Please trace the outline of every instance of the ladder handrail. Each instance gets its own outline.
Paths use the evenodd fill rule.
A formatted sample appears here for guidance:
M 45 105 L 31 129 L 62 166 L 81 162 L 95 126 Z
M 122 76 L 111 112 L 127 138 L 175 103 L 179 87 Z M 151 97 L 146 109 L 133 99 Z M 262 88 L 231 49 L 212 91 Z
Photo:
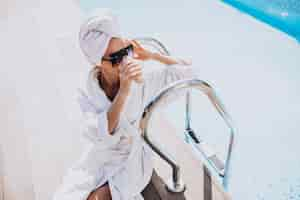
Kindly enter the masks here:
M 214 99 L 210 99 L 213 104 L 217 109 L 220 114 L 223 118 L 230 129 L 231 134 L 230 135 L 230 140 L 225 163 L 225 167 L 223 171 L 218 173 L 223 179 L 223 185 L 226 189 L 228 184 L 229 171 L 231 156 L 233 146 L 235 129 L 233 125 L 232 121 L 230 117 L 225 110 L 224 106 L 215 93 L 213 89 L 210 85 L 203 81 L 199 80 L 202 84 L 211 89 L 213 96 L 218 103 L 214 103 Z M 138 37 L 133 39 L 140 41 L 142 45 L 147 45 L 152 47 L 159 52 L 165 55 L 170 55 L 170 51 L 163 45 L 163 43 L 156 39 L 151 37 Z M 185 117 L 186 131 L 191 138 L 194 143 L 199 143 L 200 141 L 194 133 L 190 126 L 191 122 L 190 111 L 191 113 L 191 101 L 190 92 L 188 91 L 186 95 L 186 105 L 185 112 L 186 116 Z M 169 162 L 173 169 L 173 182 L 175 179 L 177 183 L 177 190 L 178 190 L 182 189 L 183 185 L 182 181 L 180 177 L 180 168 L 178 164 L 169 156 L 170 159 Z M 173 191 L 176 190 L 173 185 Z M 205 159 L 208 160 L 207 156 Z M 217 169 L 214 167 L 216 171 Z
M 172 179 L 173 183 L 169 187 L 175 191 L 180 187 L 182 188 L 182 180 L 180 174 L 180 167 L 168 152 L 164 152 L 159 146 L 152 141 L 147 132 L 148 128 L 149 119 L 151 118 L 152 114 L 156 107 L 160 105 L 166 98 L 179 90 L 190 88 L 195 88 L 207 95 L 209 99 L 212 104 L 216 109 L 223 119 L 230 130 L 230 135 L 228 148 L 225 162 L 225 166 L 224 170 L 222 174 L 218 173 L 223 179 L 223 185 L 226 189 L 227 187 L 229 176 L 231 156 L 234 142 L 235 129 L 232 120 L 230 116 L 227 112 L 223 104 L 217 96 L 213 88 L 207 83 L 197 78 L 187 79 L 177 81 L 162 89 L 148 104 L 145 108 L 140 122 L 140 126 L 142 130 L 142 136 L 147 144 L 164 160 L 172 167 Z M 209 162 L 206 162 L 211 164 L 207 158 L 204 158 Z

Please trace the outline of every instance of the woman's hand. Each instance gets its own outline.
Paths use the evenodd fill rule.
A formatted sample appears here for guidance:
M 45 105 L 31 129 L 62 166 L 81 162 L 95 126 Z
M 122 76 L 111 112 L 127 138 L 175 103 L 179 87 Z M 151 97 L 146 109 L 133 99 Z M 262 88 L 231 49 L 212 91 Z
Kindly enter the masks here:
M 122 91 L 129 92 L 131 83 L 132 81 L 133 80 L 139 83 L 140 82 L 142 81 L 142 69 L 140 64 L 136 60 L 127 58 L 128 59 L 124 59 L 124 62 L 121 63 L 119 67 L 120 67 L 120 73 L 119 71 L 120 81 L 120 91 Z
M 138 59 L 143 61 L 151 59 L 153 54 L 152 53 L 152 52 L 148 50 L 143 47 L 135 40 L 132 40 L 130 41 L 134 48 L 133 58 Z
M 186 65 L 190 65 L 192 64 L 191 60 L 187 60 L 161 54 L 156 52 L 152 52 L 143 47 L 135 40 L 130 40 L 130 43 L 133 45 L 134 49 L 134 53 L 133 58 L 138 59 L 143 61 L 147 60 L 152 59 L 167 65 L 177 64 Z

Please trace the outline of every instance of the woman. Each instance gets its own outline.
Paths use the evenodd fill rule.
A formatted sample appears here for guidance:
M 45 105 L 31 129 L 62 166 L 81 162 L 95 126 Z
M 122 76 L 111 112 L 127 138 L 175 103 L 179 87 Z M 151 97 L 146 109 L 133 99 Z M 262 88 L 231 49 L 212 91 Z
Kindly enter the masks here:
M 61 185 L 54 195 L 54 200 L 143 200 L 141 192 L 149 182 L 153 171 L 152 151 L 142 139 L 139 123 L 144 108 L 159 90 L 174 81 L 182 79 L 196 77 L 191 67 L 185 68 L 190 63 L 177 59 L 152 52 L 144 48 L 136 41 L 123 38 L 120 33 L 117 20 L 110 10 L 97 10 L 94 15 L 88 18 L 81 26 L 79 36 L 80 46 L 84 54 L 93 67 L 89 72 L 87 82 L 87 95 L 83 91 L 79 100 L 85 119 L 83 134 L 91 141 L 90 145 L 79 160 L 70 168 Z M 144 75 L 140 63 L 151 59 L 169 66 Z

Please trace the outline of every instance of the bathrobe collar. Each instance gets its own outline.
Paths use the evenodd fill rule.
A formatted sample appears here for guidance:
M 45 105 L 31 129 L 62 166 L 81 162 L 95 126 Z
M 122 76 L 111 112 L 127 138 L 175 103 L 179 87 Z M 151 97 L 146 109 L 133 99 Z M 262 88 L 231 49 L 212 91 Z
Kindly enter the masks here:
M 97 108 L 102 110 L 108 108 L 109 108 L 112 103 L 108 98 L 104 92 L 99 86 L 98 81 L 95 75 L 95 71 L 94 70 L 90 70 L 88 76 L 87 85 L 86 83 L 87 89 L 87 91 L 93 102 Z

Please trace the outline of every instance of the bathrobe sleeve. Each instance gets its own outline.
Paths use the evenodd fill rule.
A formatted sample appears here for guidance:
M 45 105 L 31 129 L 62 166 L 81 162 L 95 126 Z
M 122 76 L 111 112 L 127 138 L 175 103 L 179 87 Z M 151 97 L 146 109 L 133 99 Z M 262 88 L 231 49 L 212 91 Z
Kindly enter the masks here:
M 163 66 L 157 70 L 155 70 L 145 75 L 145 105 L 147 105 L 155 96 L 159 94 L 160 91 L 167 87 L 172 83 L 176 81 L 180 81 L 180 80 L 197 78 L 197 74 L 195 68 L 191 65 L 173 64 L 175 65 L 171 65 Z M 173 99 L 179 96 L 182 96 L 187 90 L 180 91 L 176 92 L 169 96 L 163 104 L 167 103 L 170 99 Z
M 117 130 L 119 130 L 122 119 L 120 119 L 118 124 L 111 135 L 109 132 L 108 127 L 108 118 L 107 114 L 110 107 L 111 103 L 105 95 L 101 88 L 97 84 L 97 82 L 92 75 L 90 71 L 87 81 L 87 93 L 82 89 L 78 89 L 78 101 L 80 108 L 82 112 L 82 118 L 81 131 L 84 137 L 93 143 L 101 143 L 102 148 L 107 148 L 115 144 L 120 140 L 121 132 Z
M 91 105 L 89 105 L 90 100 L 89 99 L 85 99 L 86 97 L 81 96 L 79 101 L 82 113 L 82 118 L 81 131 L 85 139 L 88 139 L 90 142 L 95 143 L 102 143 L 103 147 L 108 147 L 113 145 L 117 143 L 119 139 L 119 133 L 117 130 L 119 129 L 119 125 L 114 129 L 112 134 L 109 133 L 108 128 L 108 120 L 107 115 L 108 109 L 105 108 L 101 110 L 87 110 L 86 106 L 87 107 Z

